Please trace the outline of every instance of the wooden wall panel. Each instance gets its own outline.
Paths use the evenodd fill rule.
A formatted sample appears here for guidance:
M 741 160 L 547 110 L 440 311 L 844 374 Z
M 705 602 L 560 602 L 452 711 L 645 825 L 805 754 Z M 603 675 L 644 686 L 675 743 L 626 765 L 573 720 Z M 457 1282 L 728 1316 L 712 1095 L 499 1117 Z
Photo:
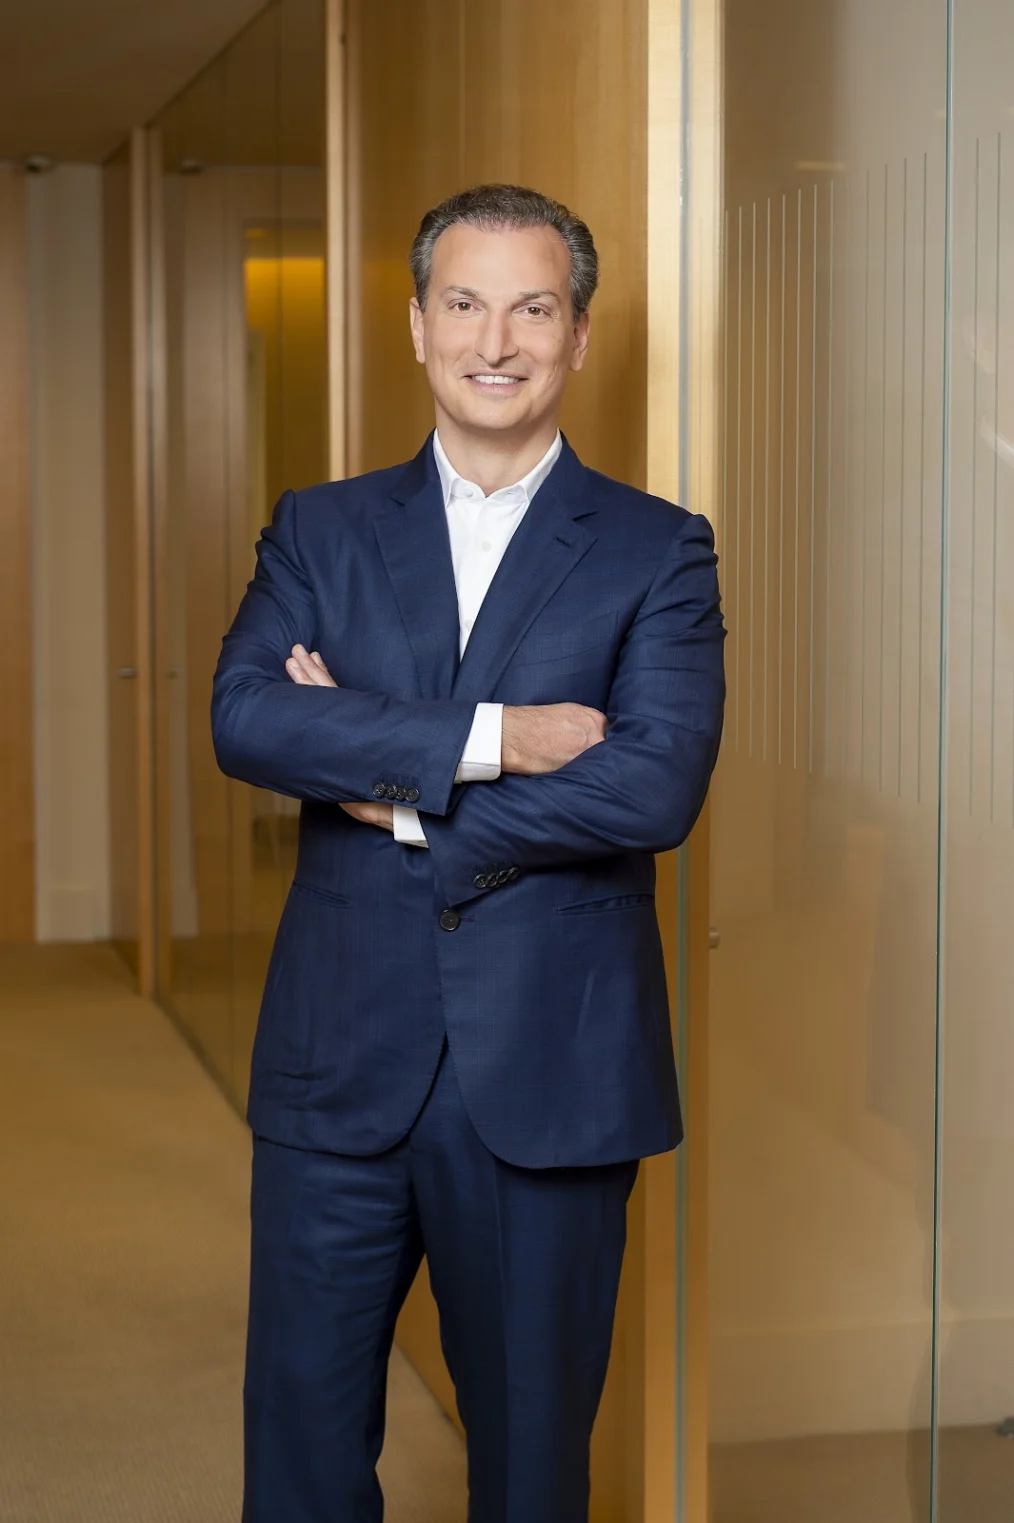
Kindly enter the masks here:
M 28 328 L 27 190 L 24 175 L 0 169 L 0 537 L 4 548 L 0 560 L 0 941 L 23 941 L 35 939 L 35 907 L 30 512 L 28 389 L 29 375 Z
M 350 474 L 377 468 L 412 457 L 432 426 L 432 404 L 422 368 L 416 365 L 409 340 L 408 303 L 413 291 L 406 257 L 424 210 L 462 184 L 460 130 L 461 8 L 458 0 L 391 0 L 383 5 L 350 0 L 347 8 L 348 66 L 355 116 L 350 124 L 350 222 L 355 231 L 350 247 L 349 311 L 352 318 L 349 340 L 350 423 L 348 445 Z
M 459 0 L 393 0 L 381 7 L 350 0 L 348 18 L 350 240 L 349 469 L 354 474 L 413 455 L 432 423 L 432 403 L 409 344 L 407 304 L 412 292 L 406 254 L 425 210 L 453 191 L 481 180 L 510 180 L 533 185 L 563 200 L 590 223 L 602 261 L 602 285 L 593 305 L 593 348 L 587 368 L 574 379 L 563 419 L 568 436 L 588 464 L 643 486 L 645 478 L 646 235 L 646 0 L 560 0 L 547 10 L 535 0 L 490 0 L 478 7 Z
M 478 6 L 462 6 L 462 182 L 505 180 L 530 185 L 565 202 L 590 225 L 601 260 L 600 288 L 592 305 L 592 344 L 585 369 L 571 380 L 562 422 L 571 442 L 588 465 L 639 486 L 645 485 L 646 325 L 646 141 L 647 7 L 643 0 L 556 0 L 548 7 L 536 0 L 498 0 Z

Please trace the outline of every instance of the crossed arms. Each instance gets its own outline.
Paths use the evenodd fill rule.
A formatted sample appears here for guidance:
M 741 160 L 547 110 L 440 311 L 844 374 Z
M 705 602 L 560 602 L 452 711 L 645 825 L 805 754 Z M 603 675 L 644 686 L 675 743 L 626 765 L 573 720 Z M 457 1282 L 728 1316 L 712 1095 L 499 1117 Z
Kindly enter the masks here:
M 604 717 L 574 704 L 505 710 L 504 773 L 495 783 L 455 785 L 455 774 L 472 722 L 475 705 L 450 699 L 399 700 L 289 676 L 285 664 L 296 646 L 313 650 L 317 624 L 316 600 L 299 558 L 291 497 L 260 540 L 257 571 L 224 644 L 215 682 L 211 723 L 219 765 L 231 776 L 303 799 L 358 806 L 371 799 L 377 778 L 411 785 L 412 802 L 422 813 L 438 879 L 450 905 L 476 897 L 475 876 L 489 863 L 548 868 L 629 851 L 660 851 L 682 842 L 699 812 L 718 750 L 723 705 L 722 628 L 710 526 L 700 516 L 683 519 L 626 634 Z
M 606 716 L 593 708 L 571 703 L 558 703 L 541 706 L 504 706 L 500 739 L 499 774 L 539 775 L 558 770 L 591 746 L 604 740 L 607 726 Z M 338 688 L 318 651 L 307 652 L 302 645 L 295 645 L 285 665 L 289 677 L 299 685 Z M 344 803 L 340 806 L 353 817 L 363 822 L 390 830 L 394 829 L 394 805 L 371 800 L 359 803 Z

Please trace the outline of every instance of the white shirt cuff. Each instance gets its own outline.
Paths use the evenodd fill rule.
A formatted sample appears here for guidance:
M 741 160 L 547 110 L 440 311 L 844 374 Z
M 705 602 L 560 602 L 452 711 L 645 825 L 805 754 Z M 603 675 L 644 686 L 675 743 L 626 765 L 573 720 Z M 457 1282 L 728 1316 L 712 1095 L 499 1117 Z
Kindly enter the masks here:
M 455 776 L 456 783 L 492 781 L 500 777 L 502 747 L 503 703 L 477 703 L 471 728 Z
M 420 820 L 418 811 L 410 807 L 394 805 L 392 809 L 393 815 L 393 829 L 394 839 L 401 843 L 428 848 L 428 842 Z

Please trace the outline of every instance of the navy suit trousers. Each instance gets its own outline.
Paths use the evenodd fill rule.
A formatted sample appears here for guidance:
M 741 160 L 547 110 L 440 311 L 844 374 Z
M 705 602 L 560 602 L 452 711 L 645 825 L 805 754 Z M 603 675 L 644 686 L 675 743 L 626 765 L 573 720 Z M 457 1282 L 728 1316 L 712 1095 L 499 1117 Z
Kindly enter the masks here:
M 590 1167 L 527 1169 L 500 1161 L 480 1140 L 465 1111 L 451 1058 L 445 1049 L 432 1089 L 408 1136 L 382 1154 L 354 1156 L 297 1149 L 254 1138 L 251 1297 L 245 1394 L 246 1480 L 243 1523 L 380 1523 L 384 1505 L 375 1469 L 383 1441 L 387 1365 L 397 1315 L 425 1253 L 440 1315 L 441 1337 L 468 1440 L 469 1523 L 586 1523 L 588 1505 L 590 1436 L 606 1372 L 625 1236 L 627 1200 L 637 1173 L 637 1161 Z

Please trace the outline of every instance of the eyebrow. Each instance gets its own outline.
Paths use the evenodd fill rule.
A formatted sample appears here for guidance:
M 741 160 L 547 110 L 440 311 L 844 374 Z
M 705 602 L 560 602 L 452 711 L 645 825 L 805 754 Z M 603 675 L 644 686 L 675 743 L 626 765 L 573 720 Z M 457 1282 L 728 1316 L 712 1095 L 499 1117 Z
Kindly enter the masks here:
M 552 289 L 524 291 L 518 294 L 514 299 L 516 303 L 525 303 L 536 299 L 543 300 L 548 298 L 557 301 L 561 300 L 559 294 Z M 472 289 L 459 286 L 446 287 L 443 293 L 445 296 L 454 293 L 464 297 L 481 301 L 483 299 L 479 293 Z

